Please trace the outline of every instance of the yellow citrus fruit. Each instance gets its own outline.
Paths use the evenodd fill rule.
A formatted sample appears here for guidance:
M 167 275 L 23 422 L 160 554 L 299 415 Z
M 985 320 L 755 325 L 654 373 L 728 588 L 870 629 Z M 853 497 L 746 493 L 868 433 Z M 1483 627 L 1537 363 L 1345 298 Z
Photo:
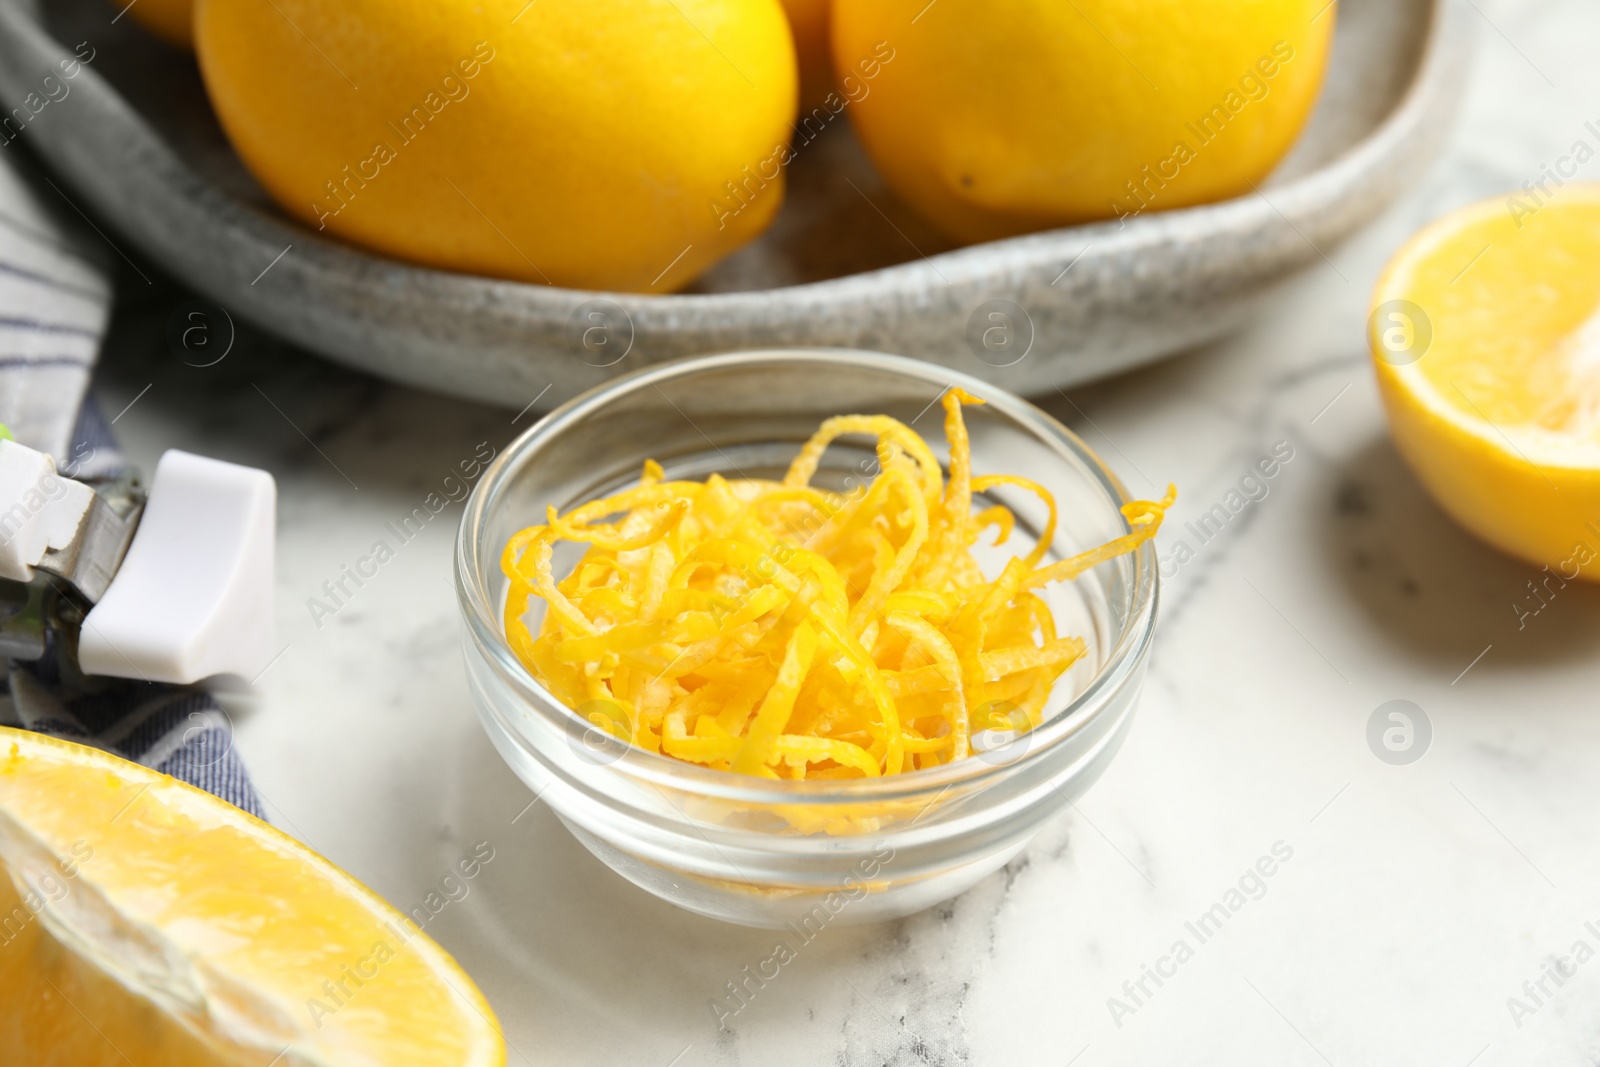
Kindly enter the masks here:
M 137 0 L 129 6 L 124 0 L 114 0 L 117 7 L 124 9 L 147 29 L 173 45 L 187 49 L 193 49 L 193 23 L 195 0 Z
M 368 890 L 297 842 L 207 793 L 97 750 L 10 729 L 0 729 L 0 1062 L 38 1067 L 331 1067 L 335 1064 L 431 1067 L 500 1067 L 506 1058 L 498 1024 L 483 997 L 443 950 Z
M 884 47 L 894 56 L 849 110 L 862 142 L 892 188 L 928 219 L 962 240 L 983 240 L 1093 219 L 1181 207 L 1249 193 L 1291 146 L 1313 105 L 1321 83 L 1336 11 L 1325 0 L 935 0 L 850 0 L 834 8 L 833 55 L 840 72 Z
M 792 30 L 798 61 L 800 84 L 800 102 L 802 111 L 820 105 L 835 87 L 830 45 L 830 26 L 831 0 L 781 0 Z
M 662 291 L 680 287 L 713 262 L 760 233 L 779 206 L 797 92 L 792 40 L 778 0 L 438 0 L 426 4 L 387 0 L 201 0 L 195 17 L 197 51 L 211 99 L 234 148 L 283 208 L 318 228 L 395 257 L 448 269 L 579 288 Z
M 1444 510 L 1484 541 L 1561 576 L 1600 580 L 1600 185 L 1585 184 L 1484 202 L 1440 219 L 1411 239 L 1391 260 L 1374 291 L 1369 340 L 1395 446 Z

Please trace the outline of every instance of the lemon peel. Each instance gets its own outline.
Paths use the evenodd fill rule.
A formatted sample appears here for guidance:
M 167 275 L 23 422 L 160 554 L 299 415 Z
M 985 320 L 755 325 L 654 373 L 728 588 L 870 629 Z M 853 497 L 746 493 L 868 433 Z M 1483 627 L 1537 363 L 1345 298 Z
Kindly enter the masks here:
M 972 755 L 974 731 L 1034 728 L 1058 679 L 1088 652 L 1082 638 L 1058 636 L 1049 607 L 1034 590 L 1135 550 L 1156 534 L 1177 492 L 1122 507 L 1130 532 L 1078 555 L 1044 565 L 1059 523 L 1057 502 L 1043 485 L 1011 473 L 975 475 L 963 407 L 984 402 L 957 387 L 942 396 L 950 455 L 948 478 L 929 445 L 906 424 L 885 415 L 843 415 L 828 419 L 802 447 L 781 480 L 671 481 L 654 461 L 646 462 L 638 486 L 558 514 L 511 537 L 501 564 L 511 584 L 503 617 L 509 644 L 522 662 L 556 697 L 606 733 L 673 758 L 745 775 L 792 780 L 878 777 L 946 764 Z M 1004 545 L 1015 529 L 1015 514 L 999 503 L 974 511 L 974 501 L 1000 485 L 1037 495 L 1049 515 L 1037 543 L 987 580 L 972 550 L 988 529 Z M 810 485 L 831 442 L 845 435 L 873 436 L 879 471 L 871 482 L 846 495 Z M 585 555 L 564 578 L 554 575 L 554 545 L 563 541 L 587 545 Z M 537 635 L 523 619 L 534 596 L 548 604 Z

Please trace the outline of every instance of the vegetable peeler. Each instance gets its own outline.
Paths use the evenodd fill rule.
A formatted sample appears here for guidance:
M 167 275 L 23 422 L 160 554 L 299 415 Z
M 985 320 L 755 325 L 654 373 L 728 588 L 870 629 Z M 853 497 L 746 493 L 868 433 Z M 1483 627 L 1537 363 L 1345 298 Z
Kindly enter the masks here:
M 131 475 L 95 487 L 59 473 L 51 456 L 7 439 L 0 440 L 0 658 L 52 662 L 63 679 L 89 686 L 99 677 L 188 684 L 225 676 L 254 681 L 276 653 L 273 620 L 275 482 L 263 471 L 175 450 L 164 453 L 147 490 Z

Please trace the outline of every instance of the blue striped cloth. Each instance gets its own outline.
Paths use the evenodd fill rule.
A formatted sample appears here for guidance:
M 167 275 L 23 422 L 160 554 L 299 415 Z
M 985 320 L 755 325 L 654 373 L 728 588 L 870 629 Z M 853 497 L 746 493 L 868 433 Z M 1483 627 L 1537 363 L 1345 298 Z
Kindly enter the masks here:
M 123 457 L 92 401 L 85 402 L 90 376 L 109 319 L 112 292 L 104 249 L 57 190 L 40 178 L 16 145 L 0 150 L 0 419 L 20 443 L 53 455 L 62 472 L 89 483 L 117 478 L 126 470 Z M 202 788 L 262 818 L 260 799 L 234 747 L 231 721 L 211 694 L 199 689 L 135 681 L 98 680 L 85 690 L 71 687 L 59 676 L 52 654 L 37 663 L 11 662 L 0 698 L 0 725 L 20 727 L 101 748 Z

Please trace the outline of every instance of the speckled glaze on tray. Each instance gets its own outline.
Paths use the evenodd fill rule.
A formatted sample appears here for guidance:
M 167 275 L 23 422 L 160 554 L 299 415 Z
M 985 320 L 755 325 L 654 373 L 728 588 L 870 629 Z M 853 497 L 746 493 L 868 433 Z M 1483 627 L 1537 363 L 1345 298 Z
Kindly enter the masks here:
M 481 278 L 408 265 L 323 238 L 275 209 L 229 148 L 210 112 L 193 60 L 154 41 L 125 18 L 112 23 L 104 0 L 0 0 L 0 92 L 8 105 L 22 101 L 81 40 L 95 50 L 66 97 L 43 108 L 22 134 L 78 206 L 108 223 L 108 230 L 231 312 L 338 361 L 421 387 L 521 408 L 538 395 L 541 408 L 644 363 L 731 349 L 834 346 L 892 351 L 958 368 L 1027 395 L 1092 380 L 1216 338 L 1240 323 L 1265 291 L 1295 270 L 1323 263 L 1330 248 L 1370 218 L 1425 169 L 1442 142 L 1465 76 L 1468 33 L 1462 0 L 1341 0 L 1326 89 L 1300 143 L 1259 192 L 1233 201 L 955 248 L 901 206 L 869 166 L 842 117 L 800 152 L 790 168 L 790 199 L 764 238 L 716 266 L 684 294 L 657 296 L 584 292 Z

